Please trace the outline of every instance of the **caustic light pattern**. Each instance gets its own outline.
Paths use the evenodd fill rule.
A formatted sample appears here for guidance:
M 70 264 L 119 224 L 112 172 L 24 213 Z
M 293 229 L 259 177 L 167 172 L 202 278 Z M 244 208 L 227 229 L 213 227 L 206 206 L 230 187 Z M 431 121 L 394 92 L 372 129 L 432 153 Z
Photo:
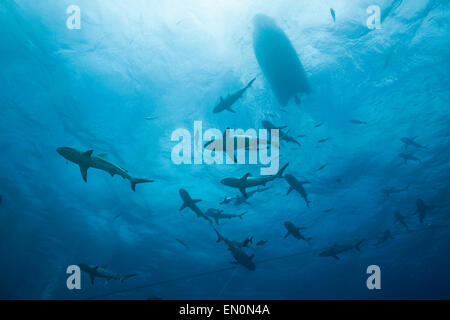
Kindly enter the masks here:
M 1 108 L 0 127 L 0 299 L 273 299 L 385 299 L 450 298 L 450 206 L 449 134 L 450 6 L 448 1 L 431 0 L 355 1 L 258 0 L 126 1 L 41 1 L 13 0 L 0 2 L 0 104 Z M 242 145 L 227 146 L 226 131 L 242 129 Z M 186 132 L 186 141 L 170 139 L 175 131 Z M 221 163 L 203 162 L 202 154 L 223 159 Z M 70 279 L 77 271 L 81 274 L 79 286 Z M 248 159 L 251 149 L 258 148 L 253 160 Z M 270 161 L 261 162 L 260 155 L 265 153 Z M 371 266 L 376 266 L 377 275 L 370 275 Z M 197 131 L 192 124 L 202 121 Z

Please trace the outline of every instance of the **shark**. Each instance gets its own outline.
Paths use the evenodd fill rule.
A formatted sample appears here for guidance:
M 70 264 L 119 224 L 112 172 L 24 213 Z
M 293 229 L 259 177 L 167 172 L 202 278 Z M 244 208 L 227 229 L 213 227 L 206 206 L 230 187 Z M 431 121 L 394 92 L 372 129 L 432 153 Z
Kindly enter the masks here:
M 245 87 L 230 95 L 225 98 L 221 97 L 220 96 L 220 101 L 218 105 L 216 105 L 213 111 L 214 114 L 219 113 L 225 110 L 235 113 L 235 112 L 236 111 L 231 108 L 234 103 L 236 103 L 251 86 L 255 80 L 257 78 L 253 78 Z
M 178 238 L 174 239 L 183 246 L 188 249 L 190 248 L 184 241 Z
M 222 204 L 221 205 L 227 204 L 233 201 L 234 200 L 236 200 L 240 197 L 238 196 L 233 197 L 227 196 L 218 204 Z
M 57 148 L 57 152 L 66 159 L 78 165 L 79 165 L 81 174 L 84 181 L 87 182 L 87 173 L 89 168 L 95 168 L 109 173 L 111 176 L 118 175 L 125 179 L 130 180 L 131 188 L 134 192 L 137 184 L 145 183 L 154 182 L 154 180 L 135 178 L 129 175 L 128 171 L 120 167 L 115 165 L 108 161 L 100 157 L 93 155 L 93 150 L 83 151 L 85 152 L 69 147 L 61 147 Z
M 271 186 L 268 187 L 264 188 L 258 188 L 258 189 L 247 192 L 248 198 L 243 197 L 245 196 L 239 195 L 238 195 L 234 201 L 234 205 L 237 206 L 238 206 L 245 203 L 247 204 L 251 204 L 246 200 L 251 197 L 256 193 L 263 192 L 268 190 L 271 189 Z
M 321 126 L 325 123 L 321 122 L 317 124 L 316 123 L 315 128 L 317 128 L 321 127 Z
M 277 174 L 269 176 L 265 176 L 251 177 L 250 173 L 245 174 L 242 178 L 226 178 L 221 180 L 221 183 L 227 186 L 239 189 L 242 194 L 245 198 L 248 198 L 248 195 L 246 191 L 247 188 L 259 186 L 266 186 L 267 183 L 274 180 L 278 178 L 283 178 L 283 173 L 289 164 L 287 163 L 279 170 Z
M 197 217 L 207 220 L 211 225 L 212 223 L 211 219 L 202 212 L 196 204 L 197 203 L 203 200 L 198 199 L 192 199 L 188 192 L 184 189 L 179 189 L 179 193 L 183 201 L 183 203 L 180 209 L 180 211 L 185 210 L 183 209 L 187 208 L 191 209 L 194 213 L 196 213 Z
M 353 249 L 360 251 L 360 247 L 361 243 L 365 240 L 357 240 L 356 242 L 349 244 L 347 244 L 339 245 L 335 242 L 332 247 L 329 248 L 320 253 L 319 256 L 324 257 L 332 257 L 336 259 L 337 260 L 339 260 L 338 254 L 340 254 L 349 251 Z
M 428 147 L 426 146 L 424 146 L 416 142 L 415 139 L 417 139 L 417 136 L 410 138 L 406 137 L 402 137 L 400 140 L 403 144 L 404 142 L 404 147 L 406 150 L 409 146 L 413 146 L 417 148 L 428 149 Z
M 405 153 L 400 153 L 399 156 L 400 158 L 404 159 L 404 163 L 407 163 L 409 159 L 410 160 L 414 161 L 423 162 L 420 159 L 411 154 Z
M 328 137 L 326 138 L 325 138 L 318 140 L 318 143 L 324 143 L 332 139 L 332 137 Z
M 83 264 L 78 264 L 79 268 L 90 275 L 91 284 L 94 285 L 94 282 L 95 278 L 105 278 L 107 281 L 112 280 L 119 280 L 122 282 L 127 279 L 136 276 L 136 274 L 129 274 L 122 276 L 119 275 L 114 273 L 107 270 L 107 265 L 102 266 Z
M 398 223 L 399 223 L 407 229 L 405 230 L 408 230 L 408 226 L 405 221 L 405 217 L 403 215 L 402 216 L 400 212 L 396 210 L 394 213 L 395 217 L 395 222 Z
M 304 240 L 309 243 L 312 238 L 310 237 L 307 238 L 303 236 L 300 232 L 300 230 L 303 230 L 307 228 L 303 227 L 296 227 L 292 222 L 288 221 L 284 222 L 284 224 L 285 228 L 286 226 L 287 232 L 284 237 L 285 238 L 286 238 L 290 235 L 299 240 Z
M 224 237 L 214 228 L 215 231 L 218 237 L 217 241 L 218 243 L 222 241 L 224 241 L 232 255 L 235 260 L 235 261 L 230 262 L 230 264 L 239 264 L 252 271 L 256 269 L 254 262 L 253 263 L 254 254 L 250 255 L 247 254 L 242 248 L 242 246 L 240 246 L 234 241 L 232 241 Z
M 420 223 L 423 223 L 423 221 L 428 210 L 435 209 L 436 207 L 434 206 L 430 206 L 426 205 L 422 199 L 417 199 L 416 202 L 416 210 L 414 214 L 418 214 L 419 216 Z
M 376 243 L 375 242 L 375 246 L 379 246 L 381 244 L 385 242 L 389 239 L 393 239 L 394 238 L 391 233 L 389 229 L 388 229 L 384 231 L 378 239 Z
M 302 197 L 305 200 L 307 207 L 310 207 L 310 202 L 307 195 L 306 191 L 303 186 L 305 184 L 309 184 L 312 182 L 306 181 L 298 181 L 294 176 L 290 174 L 286 174 L 284 178 L 288 182 L 289 186 L 289 188 L 286 194 L 288 196 L 290 192 L 294 190 L 298 192 Z
M 262 121 L 262 125 L 269 133 L 272 130 L 278 129 L 279 131 L 279 137 L 282 141 L 283 140 L 288 143 L 291 142 L 297 144 L 298 146 L 302 146 L 301 145 L 296 139 L 281 130 L 287 128 L 287 126 L 276 126 L 272 123 L 270 121 L 264 120 Z
M 231 137 L 227 131 L 231 128 L 226 128 L 223 133 L 221 138 L 217 139 L 213 139 L 209 141 L 204 144 L 204 149 L 211 151 L 215 151 L 213 142 L 219 143 L 222 147 L 222 151 L 232 159 L 237 164 L 237 159 L 236 155 L 237 150 L 242 149 L 249 151 L 251 145 L 256 145 L 256 150 L 260 150 L 260 143 L 264 142 L 260 139 L 247 136 L 235 135 L 234 134 L 233 141 Z M 244 139 L 243 149 L 234 139 L 241 139 Z M 227 149 L 228 142 L 233 142 L 233 148 L 230 148 L 230 150 Z M 266 140 L 265 144 L 266 144 L 268 150 L 270 147 L 270 143 Z
M 392 187 L 384 189 L 382 189 L 379 191 L 383 193 L 388 197 L 394 193 L 400 193 L 408 190 L 410 185 L 409 183 L 406 187 L 402 188 L 396 188 Z
M 242 217 L 248 212 L 246 211 L 240 214 L 232 214 L 224 213 L 224 210 L 220 210 L 212 208 L 209 208 L 205 213 L 205 215 L 209 216 L 209 217 L 214 219 L 217 225 L 219 224 L 219 220 L 222 219 L 227 219 L 238 218 L 242 220 Z

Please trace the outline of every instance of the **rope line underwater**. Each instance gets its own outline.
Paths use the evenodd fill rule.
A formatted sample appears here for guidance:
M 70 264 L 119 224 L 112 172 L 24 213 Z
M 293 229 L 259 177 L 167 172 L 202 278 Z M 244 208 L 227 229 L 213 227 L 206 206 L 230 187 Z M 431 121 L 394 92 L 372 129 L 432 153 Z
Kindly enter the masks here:
M 152 287 L 165 284 L 170 283 L 188 280 L 208 275 L 236 269 L 239 268 L 236 266 L 231 266 L 223 268 L 188 275 L 171 279 L 163 280 L 129 288 L 112 291 L 107 293 L 101 294 L 94 296 L 88 297 L 87 300 L 93 300 L 110 296 L 115 295 L 122 293 L 129 292 Z M 265 259 L 261 260 L 255 262 L 255 264 L 260 264 L 277 260 L 280 260 L 289 258 L 318 252 L 329 248 L 329 246 L 323 247 L 294 253 Z M 409 230 L 393 233 L 392 236 L 395 236 L 432 230 L 443 229 L 450 227 L 450 223 L 445 225 L 438 225 L 430 226 L 418 229 Z M 373 238 L 369 239 L 365 239 L 364 242 L 368 241 L 377 240 L 377 238 Z

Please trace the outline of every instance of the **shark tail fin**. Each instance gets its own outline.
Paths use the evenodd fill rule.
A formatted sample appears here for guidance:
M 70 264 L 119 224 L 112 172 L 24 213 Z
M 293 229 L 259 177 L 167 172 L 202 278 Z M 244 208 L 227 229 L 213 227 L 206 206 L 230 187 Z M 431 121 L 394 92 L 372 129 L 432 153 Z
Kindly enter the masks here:
M 362 240 L 358 241 L 355 245 L 355 249 L 358 251 L 360 251 L 360 246 L 364 240 Z
M 147 183 L 154 182 L 154 180 L 142 179 L 136 178 L 132 178 L 130 181 L 131 187 L 133 191 L 135 191 L 136 185 L 136 184 Z
M 135 277 L 137 274 L 127 274 L 129 275 L 122 276 L 120 279 L 121 282 L 125 282 L 123 281 L 129 278 Z
M 281 168 L 277 174 L 278 179 L 279 178 L 282 178 L 283 176 L 283 174 L 286 168 L 288 167 L 289 163 L 289 162 L 287 163 Z

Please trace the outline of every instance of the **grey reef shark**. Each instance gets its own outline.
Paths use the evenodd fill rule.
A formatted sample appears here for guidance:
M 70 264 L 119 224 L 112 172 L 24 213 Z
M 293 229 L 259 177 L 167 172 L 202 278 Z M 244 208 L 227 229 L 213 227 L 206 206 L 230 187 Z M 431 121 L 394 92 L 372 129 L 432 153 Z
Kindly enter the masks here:
M 266 186 L 267 183 L 274 180 L 278 178 L 283 178 L 283 173 L 287 167 L 289 163 L 287 163 L 279 170 L 277 174 L 268 176 L 264 176 L 252 177 L 250 173 L 245 174 L 242 178 L 226 178 L 220 181 L 221 183 L 227 186 L 239 189 L 242 194 L 245 198 L 248 198 L 248 195 L 246 191 L 247 188 L 261 186 Z
M 87 182 L 87 173 L 89 168 L 95 168 L 109 173 L 111 176 L 118 175 L 125 179 L 129 180 L 131 185 L 132 190 L 135 192 L 136 184 L 154 182 L 154 180 L 135 178 L 129 175 L 128 171 L 116 165 L 115 165 L 99 156 L 93 155 L 93 150 L 85 151 L 85 152 L 69 147 L 61 147 L 57 148 L 57 152 L 67 160 L 79 165 L 81 174 L 84 181 Z
M 122 282 L 127 279 L 136 276 L 136 274 L 129 274 L 122 276 L 119 275 L 107 270 L 107 265 L 101 266 L 82 264 L 78 264 L 79 268 L 83 271 L 89 274 L 92 286 L 94 283 L 95 278 L 103 278 L 107 280 L 105 281 L 114 280 L 118 280 Z
M 221 97 L 220 98 L 220 102 L 215 107 L 213 111 L 213 113 L 219 113 L 225 110 L 235 113 L 235 110 L 231 109 L 232 105 L 242 98 L 243 94 L 249 89 L 255 80 L 257 78 L 253 78 L 245 87 L 230 95 L 225 98 Z

